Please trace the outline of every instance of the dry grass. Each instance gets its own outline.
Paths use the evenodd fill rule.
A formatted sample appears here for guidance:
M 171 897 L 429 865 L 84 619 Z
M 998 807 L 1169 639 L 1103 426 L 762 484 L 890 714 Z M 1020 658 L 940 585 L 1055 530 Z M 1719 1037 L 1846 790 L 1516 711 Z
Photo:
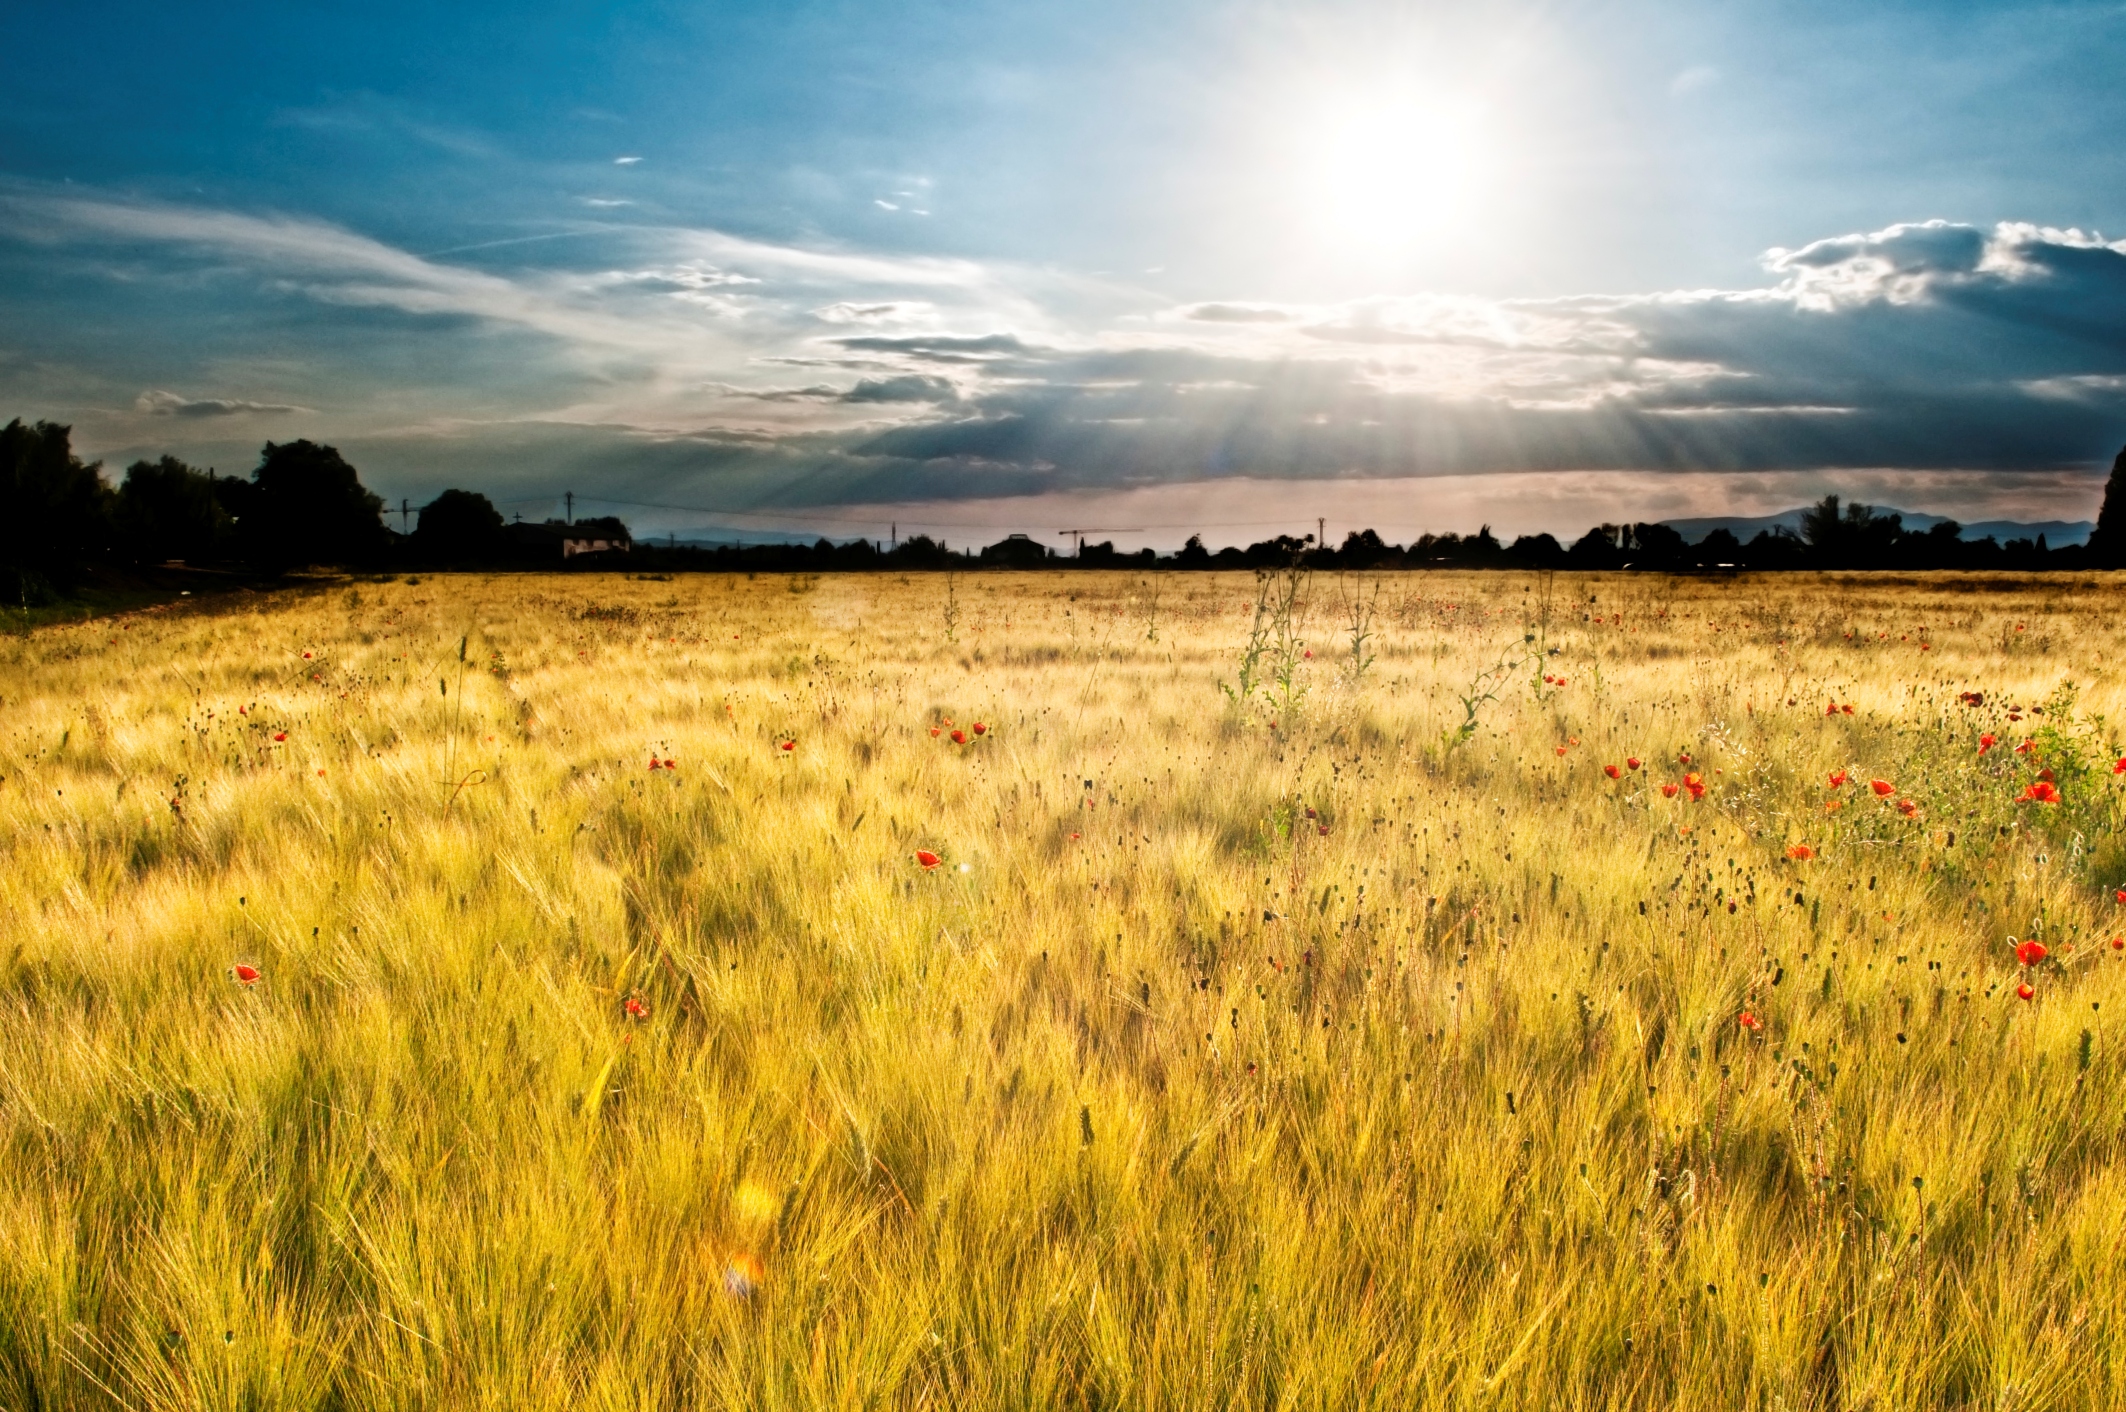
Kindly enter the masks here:
M 26 1408 L 1268 1407 L 2116 1407 L 2126 1403 L 2121 975 L 2112 889 L 2126 879 L 2115 780 L 2119 583 L 1412 575 L 1378 579 L 1376 662 L 1353 682 L 1332 578 L 1305 588 L 1298 703 L 1275 721 L 1220 694 L 1250 629 L 1250 578 L 990 575 L 944 580 L 430 578 L 38 632 L 0 642 L 0 1406 Z M 1458 695 L 1527 633 L 1558 654 L 1516 672 L 1457 747 Z M 2049 945 L 2024 1003 L 2010 934 Z M 2016 803 L 2043 766 L 2065 802 Z

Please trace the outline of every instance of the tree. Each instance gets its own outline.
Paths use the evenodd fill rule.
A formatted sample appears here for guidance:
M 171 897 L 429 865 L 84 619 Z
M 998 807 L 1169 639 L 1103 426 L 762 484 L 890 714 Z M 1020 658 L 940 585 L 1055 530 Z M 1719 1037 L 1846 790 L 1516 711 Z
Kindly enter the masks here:
M 263 566 L 282 569 L 304 564 L 356 564 L 375 560 L 383 551 L 382 500 L 361 485 L 357 472 L 334 448 L 300 440 L 282 445 L 267 443 L 253 476 L 251 502 L 238 522 L 239 537 L 247 557 Z
M 1590 530 L 1571 546 L 1567 556 L 1572 567 L 1584 569 L 1600 569 L 1616 567 L 1621 561 L 1620 545 L 1625 533 L 1619 526 L 1605 523 Z
M 1705 536 L 1693 549 L 1700 565 L 1711 567 L 1723 564 L 1732 565 L 1742 562 L 1743 547 L 1732 531 L 1724 527 L 1717 527 Z
M 100 477 L 100 465 L 85 464 L 71 452 L 70 427 L 45 421 L 26 427 L 18 418 L 0 429 L 0 495 L 6 508 L 0 516 L 0 565 L 35 575 L 60 574 L 107 551 L 110 540 L 110 492 Z M 20 578 L 1 587 L 28 592 L 28 580 Z
M 2096 526 L 2088 542 L 2088 560 L 2093 566 L 2107 568 L 2126 567 L 2126 448 L 2122 448 L 2111 468 Z
M 120 544 L 135 561 L 153 563 L 175 559 L 194 563 L 216 559 L 229 548 L 234 523 L 217 498 L 214 478 L 167 454 L 157 462 L 137 461 L 129 468 L 116 496 L 115 518 Z
M 454 488 L 445 490 L 421 509 L 412 538 L 415 547 L 424 560 L 435 563 L 478 563 L 490 561 L 500 554 L 504 545 L 502 516 L 485 495 Z

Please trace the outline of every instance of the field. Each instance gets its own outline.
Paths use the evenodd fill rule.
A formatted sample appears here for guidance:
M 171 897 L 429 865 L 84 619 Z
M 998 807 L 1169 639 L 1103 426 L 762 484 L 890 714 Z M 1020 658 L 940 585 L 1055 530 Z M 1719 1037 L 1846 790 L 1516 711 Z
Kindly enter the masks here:
M 2115 1408 L 2126 1404 L 2126 964 L 2120 737 L 2126 584 L 2110 578 L 1689 578 L 1504 574 L 1355 576 L 445 577 L 316 587 L 0 638 L 0 1406 L 11 1408 Z

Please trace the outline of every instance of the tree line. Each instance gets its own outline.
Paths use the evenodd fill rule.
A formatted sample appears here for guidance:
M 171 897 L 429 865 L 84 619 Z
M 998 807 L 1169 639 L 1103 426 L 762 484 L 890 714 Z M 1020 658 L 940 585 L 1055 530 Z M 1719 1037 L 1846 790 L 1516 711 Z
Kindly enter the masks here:
M 266 444 L 249 478 L 219 476 L 170 456 L 133 462 L 115 484 L 72 452 L 68 426 L 15 420 L 0 430 L 0 487 L 10 511 L 0 518 L 0 565 L 14 580 L 0 585 L 9 599 L 59 591 L 94 566 L 154 566 L 174 561 L 276 574 L 312 564 L 364 569 L 559 566 L 561 536 L 630 542 L 626 525 L 613 517 L 510 527 L 484 494 L 447 489 L 425 505 L 411 534 L 398 535 L 384 524 L 384 505 L 335 448 L 304 440 Z M 1017 535 L 983 549 L 956 550 L 923 535 L 887 546 L 867 540 L 788 544 L 635 546 L 630 567 L 690 570 L 803 571 L 992 567 L 1242 569 L 1301 563 L 1320 568 L 1575 568 L 1591 570 L 1970 569 L 2066 569 L 2126 567 L 2126 449 L 2113 467 L 2095 531 L 2087 546 L 2050 547 L 2042 535 L 2032 540 L 1966 540 L 1953 520 L 1909 530 L 1899 516 L 1830 495 L 1804 512 L 1798 530 L 1767 529 L 1745 542 L 1721 528 L 1692 544 L 1668 524 L 1604 522 L 1568 544 L 1547 533 L 1500 541 L 1487 526 L 1474 535 L 1426 534 L 1406 545 L 1388 544 L 1372 529 L 1352 532 L 1334 549 L 1308 536 L 1282 536 L 1212 552 L 1196 535 L 1172 555 L 1118 552 L 1111 543 L 1085 544 L 1065 558 Z M 610 564 L 609 555 L 588 555 L 577 566 Z

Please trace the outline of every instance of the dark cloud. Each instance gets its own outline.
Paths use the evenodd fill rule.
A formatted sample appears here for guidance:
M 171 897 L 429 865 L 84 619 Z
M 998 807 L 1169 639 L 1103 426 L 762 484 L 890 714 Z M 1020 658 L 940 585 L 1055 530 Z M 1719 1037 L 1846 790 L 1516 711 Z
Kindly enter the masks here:
M 189 399 L 167 390 L 149 390 L 140 394 L 135 403 L 136 410 L 153 415 L 186 418 L 208 418 L 250 414 L 274 415 L 306 412 L 310 409 L 291 405 L 273 404 L 231 399 Z
M 953 403 L 959 400 L 958 390 L 949 379 L 931 375 L 910 374 L 902 376 L 882 379 L 862 379 L 838 400 L 847 403 Z

